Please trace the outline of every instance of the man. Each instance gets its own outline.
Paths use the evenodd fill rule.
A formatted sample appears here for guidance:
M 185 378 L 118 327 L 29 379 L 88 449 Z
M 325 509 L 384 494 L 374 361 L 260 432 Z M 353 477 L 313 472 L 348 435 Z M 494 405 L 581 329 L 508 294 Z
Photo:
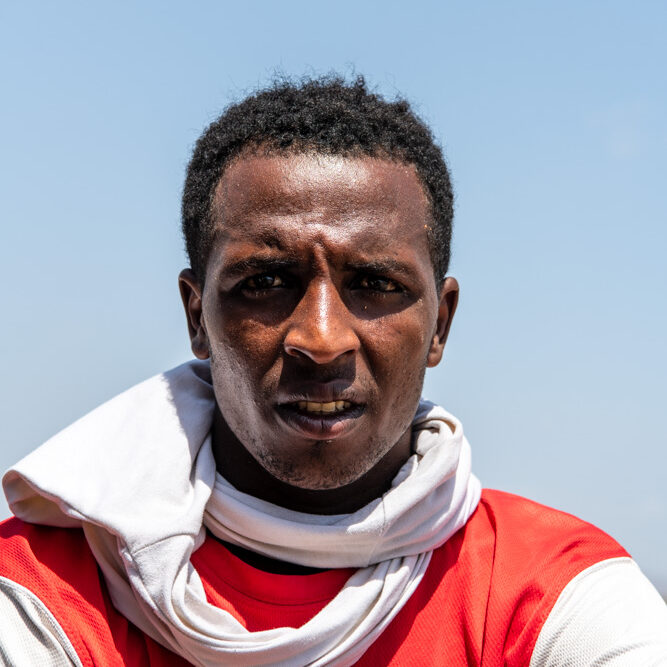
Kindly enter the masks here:
M 459 422 L 441 408 L 419 400 L 425 369 L 440 362 L 459 294 L 456 280 L 447 276 L 453 199 L 447 169 L 431 134 L 403 102 L 388 103 L 367 91 L 362 80 L 322 79 L 298 85 L 279 84 L 232 107 L 201 136 L 189 167 L 183 198 L 183 226 L 191 265 L 179 279 L 195 361 L 138 385 L 71 426 L 10 470 L 2 480 L 15 517 L 0 532 L 0 645 L 7 664 L 144 665 L 634 665 L 667 664 L 667 615 L 663 603 L 623 549 L 604 533 L 572 517 L 507 494 L 484 491 L 470 471 L 470 452 Z

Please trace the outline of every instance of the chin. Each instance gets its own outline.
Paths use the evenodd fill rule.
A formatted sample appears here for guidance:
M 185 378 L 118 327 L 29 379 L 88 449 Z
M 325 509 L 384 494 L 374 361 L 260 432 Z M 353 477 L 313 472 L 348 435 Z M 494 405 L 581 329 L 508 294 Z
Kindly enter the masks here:
M 359 479 L 372 468 L 376 461 L 356 461 L 356 465 L 337 465 L 333 462 L 319 460 L 313 461 L 308 465 L 303 460 L 295 461 L 284 460 L 273 456 L 260 456 L 259 461 L 266 471 L 272 476 L 285 484 L 305 490 L 320 491 L 337 489 L 351 484 Z

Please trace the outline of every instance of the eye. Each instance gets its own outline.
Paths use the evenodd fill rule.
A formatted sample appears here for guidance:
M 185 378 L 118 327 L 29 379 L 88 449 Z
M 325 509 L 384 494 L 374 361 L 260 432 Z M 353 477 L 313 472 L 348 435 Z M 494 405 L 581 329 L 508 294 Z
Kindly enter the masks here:
M 282 276 L 276 273 L 264 273 L 249 277 L 242 282 L 240 287 L 243 290 L 255 292 L 286 286 L 286 281 Z
M 353 285 L 353 289 L 363 289 L 381 293 L 397 293 L 403 291 L 402 287 L 395 281 L 381 276 L 365 275 L 357 279 Z

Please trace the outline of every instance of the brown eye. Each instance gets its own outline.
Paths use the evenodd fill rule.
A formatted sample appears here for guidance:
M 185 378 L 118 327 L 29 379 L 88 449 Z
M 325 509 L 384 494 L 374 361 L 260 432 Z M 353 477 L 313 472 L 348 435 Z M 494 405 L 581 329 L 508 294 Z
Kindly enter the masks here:
M 367 276 L 360 277 L 355 287 L 358 289 L 366 289 L 378 292 L 385 293 L 400 292 L 401 290 L 400 286 L 395 281 L 379 276 Z
M 283 278 L 277 274 L 267 273 L 265 274 L 261 274 L 247 278 L 244 282 L 243 288 L 256 291 L 269 289 L 277 287 L 281 287 L 285 285 Z

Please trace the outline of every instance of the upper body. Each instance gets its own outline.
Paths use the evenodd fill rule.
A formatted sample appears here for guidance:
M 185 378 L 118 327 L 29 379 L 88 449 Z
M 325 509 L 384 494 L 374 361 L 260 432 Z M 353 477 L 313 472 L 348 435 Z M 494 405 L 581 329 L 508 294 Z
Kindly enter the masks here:
M 176 653 L 194 664 L 422 664 L 426 654 L 437 664 L 590 664 L 648 664 L 667 658 L 665 608 L 620 547 L 602 533 L 559 514 L 492 494 L 482 500 L 460 423 L 438 407 L 419 402 L 425 370 L 440 362 L 458 299 L 458 283 L 447 275 L 453 199 L 446 165 L 427 128 L 401 102 L 389 104 L 366 92 L 362 84 L 320 81 L 268 90 L 230 108 L 200 139 L 189 167 L 183 206 L 184 231 L 192 266 L 179 277 L 193 353 L 203 363 L 186 365 L 134 388 L 63 432 L 8 473 L 3 480 L 12 510 L 26 521 L 59 527 L 56 533 L 12 523 L 5 527 L 4 608 L 14 611 L 15 625 L 58 644 L 64 660 L 101 665 L 114 644 L 117 663 L 131 649 L 137 664 L 168 664 Z M 284 621 L 240 612 L 241 601 L 215 584 L 215 573 L 232 556 L 214 546 L 218 538 L 251 566 L 274 573 L 263 580 L 269 588 L 293 585 L 279 577 L 321 577 L 327 581 L 320 603 Z M 80 569 L 43 546 L 47 535 L 50 546 L 61 540 L 81 558 Z M 85 657 L 86 635 L 99 642 L 98 658 Z M 611 613 L 599 600 L 616 600 Z
M 464 665 L 532 667 L 593 664 L 652 665 L 665 664 L 660 639 L 664 628 L 659 599 L 631 560 L 612 539 L 582 521 L 509 494 L 485 490 L 476 512 L 462 529 L 435 551 L 420 585 L 384 631 L 355 664 L 362 666 L 389 665 Z M 9 653 L 11 665 L 41 664 L 34 656 L 48 656 L 50 665 L 174 666 L 188 663 L 137 629 L 114 608 L 82 532 L 77 529 L 44 529 L 13 520 L 0 527 L 0 548 L 5 555 L 0 567 L 0 575 L 22 582 L 6 593 L 14 608 L 3 607 L 4 626 L 0 626 L 0 641 Z M 269 574 L 243 562 L 210 533 L 191 559 L 202 580 L 208 602 L 226 611 L 250 631 L 304 625 L 338 593 L 354 571 L 348 568 L 303 575 Z M 28 608 L 37 625 L 25 637 L 8 628 L 17 605 Z M 28 660 L 25 647 L 33 646 Z

